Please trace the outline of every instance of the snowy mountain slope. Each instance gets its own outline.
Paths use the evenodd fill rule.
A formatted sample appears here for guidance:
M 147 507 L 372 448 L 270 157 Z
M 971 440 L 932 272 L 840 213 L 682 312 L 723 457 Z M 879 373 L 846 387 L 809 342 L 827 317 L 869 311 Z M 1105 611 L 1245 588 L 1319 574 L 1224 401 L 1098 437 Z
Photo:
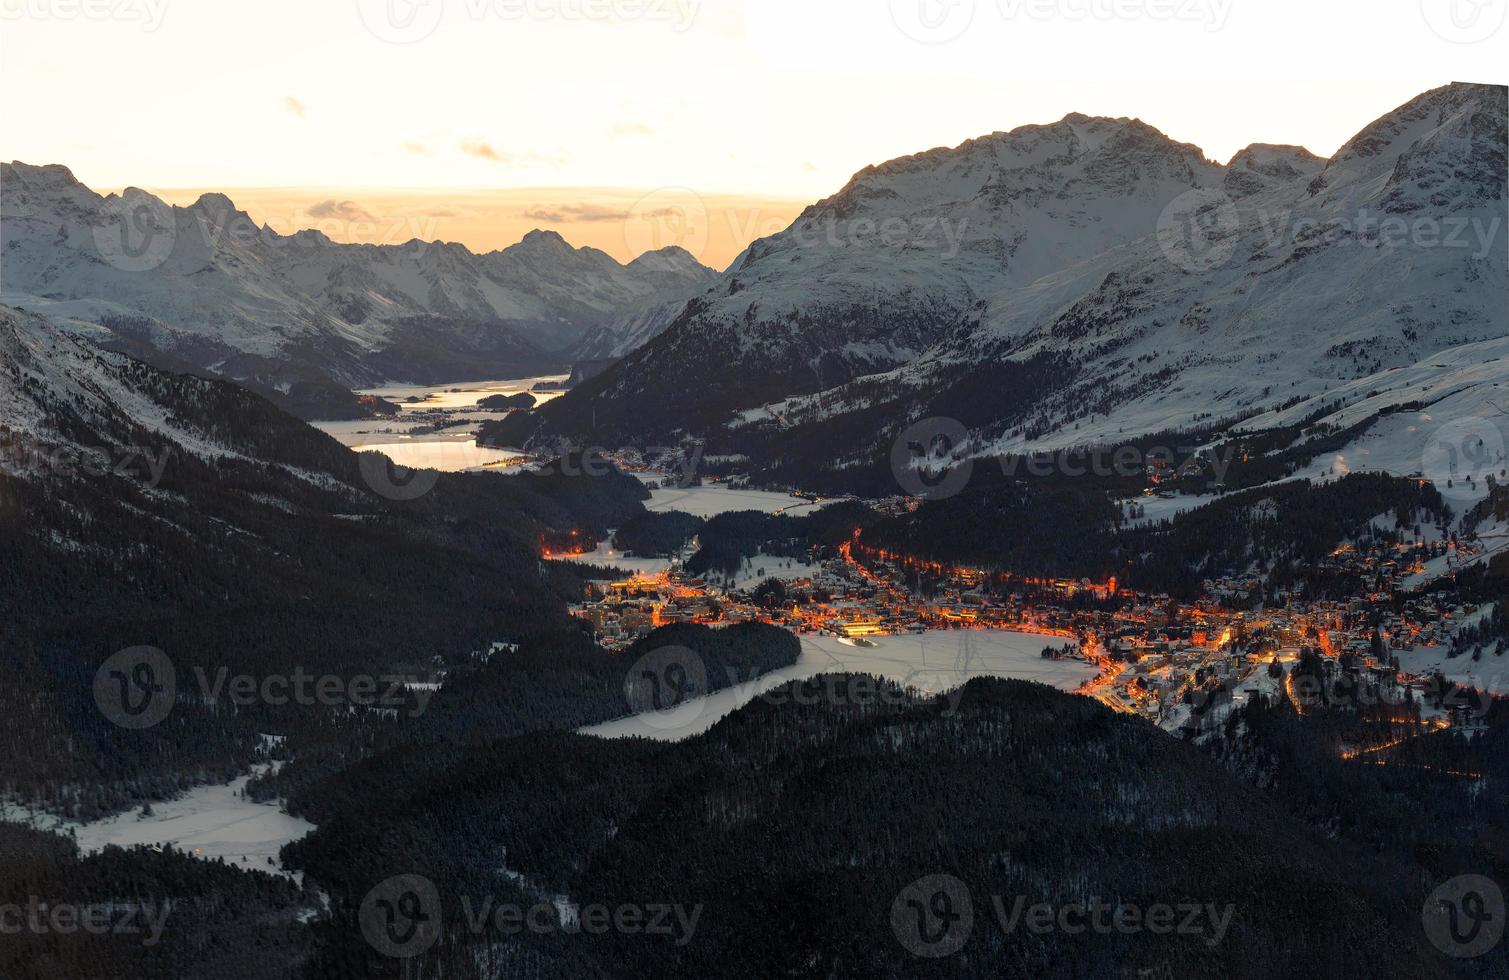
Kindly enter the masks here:
M 458 378 L 454 371 L 532 370 L 566 360 L 559 352 L 594 327 L 611 323 L 621 312 L 666 298 L 684 298 L 712 274 L 679 249 L 643 256 L 625 266 L 596 249 L 574 249 L 554 232 L 533 232 L 513 247 L 479 256 L 456 244 L 413 240 L 401 246 L 344 245 L 312 230 L 285 236 L 254 222 L 222 194 L 206 194 L 189 207 L 173 207 L 138 189 L 102 197 L 76 181 L 66 167 L 0 164 L 0 293 L 6 301 L 44 313 L 95 339 L 285 390 L 291 382 L 327 375 L 349 385 L 395 379 L 436 382 Z
M 359 492 L 357 481 L 343 482 L 330 474 L 352 468 L 341 464 L 347 454 L 324 436 L 223 382 L 161 372 L 127 356 L 91 345 L 44 317 L 0 305 L 0 472 L 31 483 L 67 482 L 86 474 L 80 461 L 85 454 L 111 461 L 102 479 L 122 478 L 145 497 L 154 497 L 161 472 L 152 472 L 175 456 L 182 462 L 190 456 L 202 464 L 234 463 L 281 472 L 281 478 L 308 484 L 310 488 L 354 498 Z M 244 402 L 235 418 L 216 417 L 230 392 Z M 258 412 L 280 421 L 275 428 L 254 417 Z
M 642 263 L 646 270 L 660 271 L 668 278 L 665 286 L 655 297 L 639 305 L 625 309 L 609 324 L 592 328 L 572 347 L 573 359 L 579 361 L 618 359 L 646 345 L 671 325 L 687 302 L 718 279 L 716 273 L 700 265 L 690 254 L 679 248 L 671 247 L 654 253 L 648 253 L 630 264 L 631 268 Z
M 1191 146 L 1173 143 L 1142 122 L 1070 116 L 1052 125 L 1027 127 L 867 168 L 836 195 L 807 209 L 787 231 L 755 242 L 725 273 L 714 292 L 695 298 L 654 342 L 634 353 L 607 383 L 612 398 L 639 399 L 646 391 L 687 388 L 685 370 L 695 371 L 697 384 L 754 404 L 775 394 L 817 390 L 908 362 L 969 322 L 981 303 L 1002 291 L 1131 240 L 1177 195 L 1190 187 L 1218 184 L 1222 170 Z
M 1249 432 L 1291 426 L 1308 421 L 1313 431 L 1343 431 L 1373 418 L 1372 424 L 1339 450 L 1319 455 L 1304 476 L 1342 475 L 1354 472 L 1382 471 L 1400 475 L 1418 474 L 1432 481 L 1460 513 L 1488 496 L 1487 476 L 1502 482 L 1509 478 L 1509 336 L 1444 350 L 1413 366 L 1391 369 L 1337 386 L 1321 396 L 1246 420 L 1239 428 Z
M 870 168 L 779 236 L 756 243 L 712 291 L 687 306 L 671 329 L 601 378 L 515 426 L 514 441 L 565 434 L 636 440 L 690 434 L 710 439 L 714 451 L 742 452 L 769 463 L 799 438 L 815 443 L 827 432 L 827 468 L 883 457 L 905 421 L 941 414 L 959 419 L 970 432 L 966 451 L 980 453 L 1109 442 L 1135 435 L 1238 420 L 1384 372 L 1429 363 L 1432 354 L 1509 336 L 1504 88 L 1458 84 L 1428 92 L 1365 128 L 1328 162 L 1295 147 L 1254 145 L 1222 167 L 1137 122 L 1073 117 Z M 658 393 L 683 389 L 691 396 L 660 412 Z M 938 248 L 943 229 L 959 229 L 956 248 Z M 889 222 L 894 241 L 877 240 Z

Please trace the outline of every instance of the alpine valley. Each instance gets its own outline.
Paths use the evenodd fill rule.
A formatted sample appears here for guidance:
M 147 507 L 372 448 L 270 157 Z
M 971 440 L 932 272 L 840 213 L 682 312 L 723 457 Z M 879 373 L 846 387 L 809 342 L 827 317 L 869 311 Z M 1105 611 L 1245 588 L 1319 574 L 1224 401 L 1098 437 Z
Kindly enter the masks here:
M 1509 790 L 1509 88 L 1451 83 L 1368 123 L 1327 160 L 1296 146 L 1252 144 L 1224 164 L 1136 119 L 1072 115 L 871 166 L 718 273 L 674 245 L 621 261 L 543 230 L 487 255 L 454 243 L 342 244 L 314 230 L 280 235 L 215 193 L 180 208 L 138 189 L 100 196 L 59 165 L 0 166 L 0 980 L 563 980 L 646 977 L 1486 980 L 1508 976 Z

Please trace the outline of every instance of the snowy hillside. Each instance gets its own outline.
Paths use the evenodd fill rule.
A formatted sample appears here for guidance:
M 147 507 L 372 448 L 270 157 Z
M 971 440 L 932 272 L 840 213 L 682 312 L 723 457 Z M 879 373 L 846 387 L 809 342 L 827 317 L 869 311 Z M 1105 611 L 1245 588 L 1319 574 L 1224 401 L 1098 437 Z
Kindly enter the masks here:
M 294 382 L 329 377 L 351 386 L 391 380 L 438 382 L 489 372 L 529 371 L 568 360 L 560 353 L 591 331 L 647 304 L 689 297 L 713 275 L 679 248 L 647 254 L 624 266 L 598 249 L 575 249 L 554 232 L 531 232 L 516 246 L 480 256 L 457 244 L 414 240 L 395 246 L 337 244 L 316 230 L 285 236 L 256 223 L 222 194 L 206 194 L 189 207 L 175 207 L 137 189 L 102 197 L 76 181 L 64 166 L 0 165 L 0 299 L 42 313 L 100 342 L 286 391 Z
M 810 208 L 788 231 L 754 244 L 712 291 L 685 307 L 668 331 L 594 382 L 543 411 L 521 438 L 596 431 L 600 439 L 705 436 L 718 450 L 772 459 L 801 439 L 810 447 L 827 434 L 829 467 L 883 458 L 904 422 L 937 414 L 959 419 L 970 432 L 965 451 L 978 454 L 1117 441 L 1135 435 L 1224 424 L 1290 407 L 1307 415 L 1347 390 L 1371 390 L 1396 371 L 1429 386 L 1438 352 L 1457 351 L 1447 372 L 1461 371 L 1484 343 L 1509 336 L 1504 87 L 1457 84 L 1428 92 L 1365 128 L 1328 161 L 1291 146 L 1252 145 L 1223 167 L 1137 121 L 1070 117 L 867 168 L 837 195 Z M 689 401 L 658 412 L 654 393 L 689 388 Z M 1502 361 L 1480 372 L 1504 379 Z

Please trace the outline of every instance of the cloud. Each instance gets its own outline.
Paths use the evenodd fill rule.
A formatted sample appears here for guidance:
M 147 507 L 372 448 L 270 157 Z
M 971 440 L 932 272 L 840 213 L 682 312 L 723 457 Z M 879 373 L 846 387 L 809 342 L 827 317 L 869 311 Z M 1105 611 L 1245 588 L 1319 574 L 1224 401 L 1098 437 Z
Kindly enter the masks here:
M 548 223 L 582 222 L 586 223 L 626 221 L 632 218 L 653 219 L 673 216 L 680 213 L 678 209 L 670 207 L 639 213 L 584 202 L 573 204 L 558 204 L 547 206 L 534 206 L 522 212 L 522 218 Z
M 502 163 L 508 163 L 512 158 L 507 154 L 501 154 L 486 142 L 478 141 L 467 141 L 460 144 L 462 152 L 470 156 Z
M 410 153 L 418 155 L 428 155 L 430 151 L 425 145 L 416 141 L 405 141 L 401 144 L 402 148 Z
M 322 219 L 335 219 L 345 221 L 358 221 L 373 222 L 377 220 L 372 214 L 351 200 L 339 201 L 329 199 L 312 205 L 308 212 L 310 217 Z
M 655 136 L 655 130 L 649 125 L 642 123 L 622 123 L 612 126 L 610 133 L 613 138 L 634 137 L 651 137 Z
M 553 205 L 548 208 L 537 206 L 523 212 L 523 217 L 553 223 L 561 223 L 569 221 L 592 222 L 625 221 L 631 216 L 628 211 L 587 203 Z
M 287 95 L 284 100 L 284 107 L 287 112 L 300 118 L 304 118 L 306 114 L 305 106 L 301 100 L 291 95 Z

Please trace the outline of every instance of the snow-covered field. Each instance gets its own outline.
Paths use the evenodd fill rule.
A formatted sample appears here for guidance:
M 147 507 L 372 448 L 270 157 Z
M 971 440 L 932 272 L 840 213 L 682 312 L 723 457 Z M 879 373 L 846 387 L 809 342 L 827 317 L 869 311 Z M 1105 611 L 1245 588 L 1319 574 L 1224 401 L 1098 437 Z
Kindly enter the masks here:
M 593 551 L 582 555 L 560 556 L 553 556 L 551 560 L 566 560 L 596 565 L 614 567 L 649 576 L 653 576 L 669 569 L 671 563 L 669 558 L 652 557 L 648 558 L 630 557 L 614 547 L 608 542 L 604 542 Z
M 250 778 L 244 776 L 226 785 L 200 787 L 173 801 L 153 805 L 153 816 L 142 819 L 139 809 L 91 823 L 77 823 L 17 809 L 0 811 L 0 816 L 73 837 L 83 853 L 92 853 L 110 845 L 122 847 L 170 844 L 177 849 L 211 861 L 220 857 L 230 864 L 274 874 L 285 874 L 277 860 L 281 847 L 314 831 L 315 825 L 285 813 L 277 805 L 255 803 L 239 795 Z
M 735 588 L 744 589 L 756 586 L 766 578 L 773 578 L 787 580 L 813 577 L 820 571 L 820 566 L 785 557 L 769 556 L 762 553 L 747 559 L 735 577 Z
M 1434 647 L 1396 653 L 1402 671 L 1418 676 L 1426 676 L 1438 671 L 1452 683 L 1475 689 L 1488 691 L 1502 695 L 1509 695 L 1509 655 L 1501 656 L 1486 653 L 1476 662 L 1468 655 L 1448 659 L 1446 647 Z
M 720 483 L 682 488 L 671 487 L 651 490 L 652 498 L 645 506 L 655 512 L 678 511 L 709 519 L 721 513 L 741 511 L 759 511 L 772 514 L 781 513 L 797 516 L 816 510 L 824 505 L 788 494 L 778 492 L 731 488 Z
M 1065 639 L 1006 631 L 936 631 L 920 634 L 872 638 L 875 647 L 860 646 L 851 641 L 829 636 L 803 636 L 801 657 L 795 664 L 682 705 L 672 711 L 632 716 L 579 730 L 584 734 L 607 738 L 642 737 L 675 742 L 704 732 L 724 717 L 762 695 L 791 681 L 826 674 L 854 672 L 877 675 L 929 693 L 946 693 L 976 677 L 989 676 L 1034 681 L 1072 692 L 1096 675 L 1095 668 L 1079 660 L 1044 660 L 1040 655 L 1044 647 L 1065 645 Z

